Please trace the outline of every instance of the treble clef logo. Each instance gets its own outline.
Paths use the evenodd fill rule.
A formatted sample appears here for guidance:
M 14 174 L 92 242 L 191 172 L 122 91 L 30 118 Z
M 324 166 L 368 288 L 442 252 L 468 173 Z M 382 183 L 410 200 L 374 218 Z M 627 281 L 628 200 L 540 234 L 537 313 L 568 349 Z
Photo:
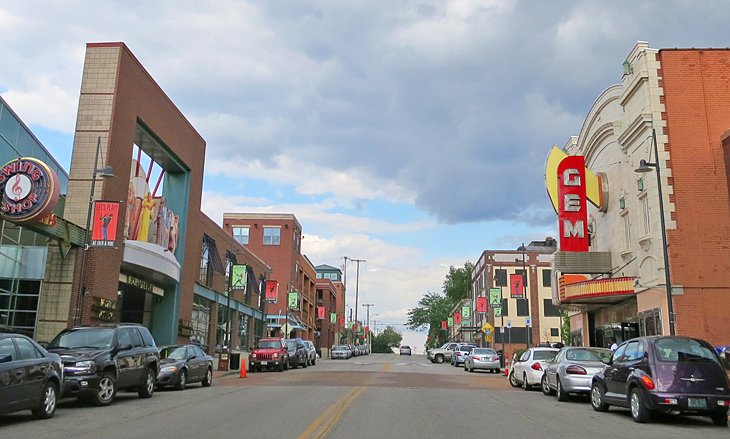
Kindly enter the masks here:
M 20 184 L 20 180 L 21 180 L 20 174 L 16 174 L 15 176 L 14 183 L 12 187 L 12 191 L 14 195 L 15 196 L 14 201 L 19 201 L 19 196 L 22 194 L 23 190 Z

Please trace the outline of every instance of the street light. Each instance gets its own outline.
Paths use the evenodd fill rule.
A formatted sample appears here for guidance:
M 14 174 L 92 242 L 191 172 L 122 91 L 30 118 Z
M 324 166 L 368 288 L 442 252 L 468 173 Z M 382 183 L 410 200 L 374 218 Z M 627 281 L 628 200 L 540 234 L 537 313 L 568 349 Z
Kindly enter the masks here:
M 664 209 L 660 168 L 658 156 L 658 149 L 655 129 L 652 129 L 652 135 L 653 147 L 656 161 L 652 163 L 642 159 L 640 161 L 640 166 L 634 171 L 638 173 L 650 173 L 653 167 L 656 171 L 657 183 L 659 201 L 660 219 L 662 235 L 664 266 L 666 285 L 667 302 L 669 318 L 670 335 L 675 335 L 675 326 L 673 305 L 672 288 L 669 261 Z
M 523 296 L 526 301 L 527 299 L 528 311 L 528 320 L 526 323 L 526 346 L 529 350 L 531 336 L 530 332 L 531 324 L 531 314 L 530 303 L 527 294 L 526 287 L 527 281 L 526 262 L 525 258 L 527 249 L 523 243 L 517 250 L 522 252 L 523 289 Z
M 84 278 L 87 255 L 89 247 L 88 241 L 89 239 L 89 230 L 90 226 L 94 201 L 94 196 L 97 177 L 108 178 L 114 177 L 112 167 L 107 165 L 101 169 L 97 168 L 100 153 L 101 137 L 99 136 L 97 140 L 95 159 L 93 167 L 91 187 L 89 199 L 85 231 L 84 232 L 84 244 L 80 271 L 79 284 L 78 303 L 76 315 L 74 319 L 76 325 L 82 324 L 82 318 L 85 295 Z

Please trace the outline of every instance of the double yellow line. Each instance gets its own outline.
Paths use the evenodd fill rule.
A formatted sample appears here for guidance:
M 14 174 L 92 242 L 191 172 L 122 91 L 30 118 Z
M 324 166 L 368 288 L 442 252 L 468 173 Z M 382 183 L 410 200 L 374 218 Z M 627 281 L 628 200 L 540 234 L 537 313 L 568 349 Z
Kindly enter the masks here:
M 360 386 L 354 388 L 338 399 L 323 412 L 302 434 L 298 436 L 298 439 L 320 439 L 326 437 L 336 425 L 352 403 L 356 399 L 364 392 L 365 386 Z

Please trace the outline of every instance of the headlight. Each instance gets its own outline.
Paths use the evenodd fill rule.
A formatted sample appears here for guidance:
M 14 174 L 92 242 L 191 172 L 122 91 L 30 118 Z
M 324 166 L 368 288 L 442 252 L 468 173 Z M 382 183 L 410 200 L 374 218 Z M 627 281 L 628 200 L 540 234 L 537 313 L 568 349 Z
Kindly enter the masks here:
M 80 362 L 76 362 L 73 367 L 74 371 L 74 372 L 81 373 L 92 373 L 96 370 L 96 366 L 94 361 L 82 361 Z
M 179 369 L 175 366 L 168 366 L 161 368 L 161 372 L 175 372 Z
M 273 353 L 272 357 L 274 358 L 278 358 L 278 353 Z
M 251 355 L 253 359 L 254 358 L 255 360 L 256 356 L 256 353 L 252 353 Z

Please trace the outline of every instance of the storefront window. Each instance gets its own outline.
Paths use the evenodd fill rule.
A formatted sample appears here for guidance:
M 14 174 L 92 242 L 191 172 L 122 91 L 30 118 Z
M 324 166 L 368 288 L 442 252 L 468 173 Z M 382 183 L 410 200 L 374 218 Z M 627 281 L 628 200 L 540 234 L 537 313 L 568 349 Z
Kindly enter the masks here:
M 224 346 L 228 346 L 228 338 L 226 335 L 227 324 L 229 317 L 230 309 L 224 306 L 220 305 L 218 307 L 218 315 L 216 333 L 216 350 L 218 350 Z
M 208 337 L 210 325 L 210 315 L 211 311 L 210 306 L 210 302 L 202 297 L 195 295 L 192 311 L 192 331 L 191 342 L 197 343 L 201 344 L 206 352 L 208 351 Z
M 662 335 L 661 317 L 660 310 L 657 308 L 651 310 L 643 312 L 639 314 L 640 336 Z
M 247 349 L 249 341 L 249 328 L 250 326 L 249 321 L 250 317 L 247 315 L 239 312 L 239 349 Z

